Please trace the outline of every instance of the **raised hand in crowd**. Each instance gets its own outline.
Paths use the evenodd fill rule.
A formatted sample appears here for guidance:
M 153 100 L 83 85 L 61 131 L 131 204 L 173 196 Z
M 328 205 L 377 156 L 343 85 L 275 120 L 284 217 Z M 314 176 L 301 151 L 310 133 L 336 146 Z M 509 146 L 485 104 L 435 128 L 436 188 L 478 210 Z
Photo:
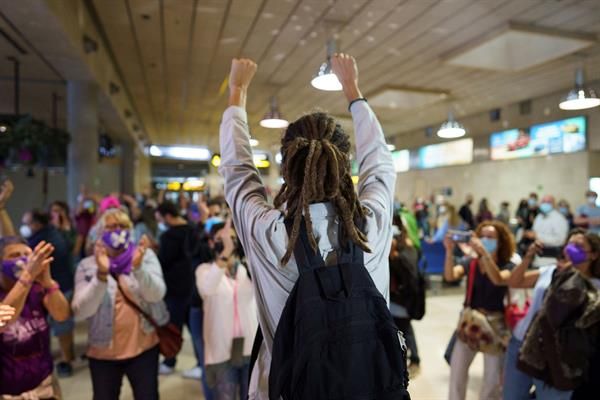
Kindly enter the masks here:
M 346 54 L 336 54 L 331 58 L 332 69 L 342 85 L 344 93 L 349 102 L 363 97 L 358 86 L 358 68 L 354 57 Z
M 140 239 L 137 245 L 132 261 L 132 266 L 134 270 L 137 269 L 141 266 L 146 250 L 152 246 L 150 239 L 144 233 Z
M 5 208 L 8 201 L 11 197 L 14 190 L 14 187 L 11 181 L 7 179 L 2 184 L 0 187 L 0 237 L 13 236 L 16 234 L 10 217 L 6 211 Z
M 0 329 L 5 326 L 13 319 L 15 315 L 15 311 L 14 307 L 8 305 L 2 304 L 0 304 Z
M 229 89 L 230 93 L 229 100 L 229 105 L 238 106 L 244 108 L 246 107 L 247 91 L 250 84 L 257 70 L 257 64 L 252 60 L 243 58 L 239 59 L 235 58 L 232 61 L 229 79 Z

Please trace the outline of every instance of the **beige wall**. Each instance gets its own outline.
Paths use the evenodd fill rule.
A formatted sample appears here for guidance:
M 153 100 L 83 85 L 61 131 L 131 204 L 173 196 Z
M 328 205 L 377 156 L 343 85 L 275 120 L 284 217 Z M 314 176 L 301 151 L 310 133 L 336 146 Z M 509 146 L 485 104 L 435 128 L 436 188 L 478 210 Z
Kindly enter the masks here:
M 467 193 L 473 193 L 476 203 L 483 197 L 487 197 L 495 213 L 498 209 L 500 201 L 510 201 L 512 211 L 514 211 L 520 199 L 527 196 L 529 192 L 534 191 L 540 194 L 553 194 L 559 198 L 564 197 L 570 202 L 572 207 L 583 203 L 588 181 L 589 154 L 585 151 L 581 153 L 506 161 L 482 162 L 469 165 L 423 170 L 414 170 L 399 174 L 396 183 L 396 199 L 411 204 L 416 196 L 426 197 L 444 187 L 452 188 L 453 194 L 449 201 L 459 206 Z

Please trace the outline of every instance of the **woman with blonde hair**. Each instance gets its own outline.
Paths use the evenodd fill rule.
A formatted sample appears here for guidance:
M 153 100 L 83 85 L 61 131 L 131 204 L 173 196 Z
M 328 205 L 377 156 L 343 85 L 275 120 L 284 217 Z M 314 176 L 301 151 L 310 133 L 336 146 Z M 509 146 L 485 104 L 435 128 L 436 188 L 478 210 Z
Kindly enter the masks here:
M 148 240 L 143 237 L 137 247 L 133 243 L 133 225 L 128 215 L 119 209 L 105 211 L 98 224 L 99 239 L 95 245 L 93 255 L 82 260 L 76 271 L 75 289 L 72 307 L 76 320 L 89 320 L 88 348 L 87 353 L 92 381 L 94 400 L 115 400 L 119 398 L 122 381 L 125 374 L 131 384 L 135 399 L 158 399 L 158 382 L 157 378 L 159 351 L 158 347 L 159 339 L 151 324 L 136 308 L 141 308 L 160 325 L 168 322 L 168 313 L 162 300 L 166 290 L 161 268 L 157 256 L 148 248 Z

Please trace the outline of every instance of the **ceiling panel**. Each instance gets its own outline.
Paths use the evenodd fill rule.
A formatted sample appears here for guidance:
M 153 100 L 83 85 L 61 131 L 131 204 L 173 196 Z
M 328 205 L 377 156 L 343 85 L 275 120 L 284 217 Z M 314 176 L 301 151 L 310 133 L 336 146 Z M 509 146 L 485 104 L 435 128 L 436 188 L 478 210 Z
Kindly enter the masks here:
M 404 135 L 426 126 L 435 125 L 442 121 L 450 107 L 455 108 L 458 116 L 468 115 L 536 96 L 567 88 L 572 84 L 574 68 L 583 62 L 589 70 L 587 76 L 599 78 L 600 47 L 598 43 L 576 55 L 571 54 L 518 72 L 487 71 L 450 65 L 444 61 L 448 54 L 482 40 L 512 22 L 531 26 L 576 32 L 600 34 L 600 0 L 184 0 L 90 0 L 96 10 L 151 140 L 160 144 L 199 144 L 218 147 L 218 125 L 227 101 L 227 91 L 222 91 L 232 57 L 247 56 L 259 62 L 259 69 L 251 88 L 248 107 L 252 132 L 267 147 L 279 142 L 280 132 L 260 128 L 257 123 L 266 110 L 269 97 L 277 95 L 283 114 L 292 119 L 317 106 L 338 115 L 346 115 L 346 102 L 341 94 L 319 92 L 310 86 L 309 81 L 325 58 L 325 44 L 328 38 L 336 38 L 340 50 L 355 55 L 359 63 L 361 86 L 364 93 L 369 94 L 385 86 L 404 86 L 448 92 L 448 100 L 410 109 L 383 109 L 378 112 L 388 135 Z M 53 71 L 38 61 L 23 64 L 23 75 L 38 80 L 57 80 Z M 60 52 L 60 44 L 52 43 L 50 38 L 32 38 L 50 51 Z M 0 62 L 0 84 L 6 87 L 5 80 L 11 73 L 10 64 Z M 10 53 L 7 43 L 0 40 L 0 53 Z M 7 107 L 6 99 L 0 99 L 0 107 Z

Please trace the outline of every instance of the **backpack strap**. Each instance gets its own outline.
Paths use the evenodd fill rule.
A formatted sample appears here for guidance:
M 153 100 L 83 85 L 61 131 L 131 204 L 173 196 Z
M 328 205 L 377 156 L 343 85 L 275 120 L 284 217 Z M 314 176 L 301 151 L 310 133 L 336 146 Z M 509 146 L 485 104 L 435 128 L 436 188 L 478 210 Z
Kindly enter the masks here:
M 250 387 L 250 383 L 252 375 L 252 372 L 256 364 L 259 355 L 260 349 L 264 340 L 261 328 L 259 323 L 257 330 L 252 348 L 251 352 L 251 356 L 249 365 L 248 382 L 248 387 Z M 245 399 L 239 399 L 242 400 L 247 400 L 250 398 L 248 397 Z
M 310 246 L 304 218 L 303 217 L 300 226 L 299 237 L 295 244 L 294 250 L 294 254 L 299 273 L 307 272 L 313 269 L 325 266 L 325 262 L 318 252 L 315 252 Z M 288 237 L 291 237 L 291 234 L 293 226 L 293 221 L 288 218 L 285 222 L 286 229 L 288 233 Z

